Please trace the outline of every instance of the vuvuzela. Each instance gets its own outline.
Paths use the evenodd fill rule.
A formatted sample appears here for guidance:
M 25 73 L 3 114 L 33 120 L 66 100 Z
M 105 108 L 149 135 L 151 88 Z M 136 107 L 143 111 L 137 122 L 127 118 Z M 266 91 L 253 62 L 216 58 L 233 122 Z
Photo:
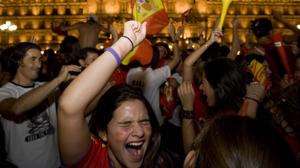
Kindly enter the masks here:
M 224 23 L 225 18 L 227 13 L 227 11 L 232 1 L 233 0 L 222 0 L 222 11 L 221 16 L 219 22 L 219 27 L 221 30 Z

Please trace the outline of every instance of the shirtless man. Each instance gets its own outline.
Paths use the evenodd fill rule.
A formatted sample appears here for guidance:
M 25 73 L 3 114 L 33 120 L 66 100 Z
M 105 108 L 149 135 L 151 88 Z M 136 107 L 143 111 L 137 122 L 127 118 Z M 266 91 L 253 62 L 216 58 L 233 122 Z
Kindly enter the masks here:
M 75 25 L 67 26 L 62 26 L 60 30 L 65 31 L 77 29 L 79 32 L 79 38 L 80 46 L 81 48 L 90 47 L 96 47 L 96 45 L 98 42 L 98 36 L 101 30 L 102 31 L 108 33 L 109 33 L 109 31 L 101 25 L 98 22 L 96 16 L 94 16 L 92 15 L 87 18 L 87 22 L 80 22 L 73 24 Z

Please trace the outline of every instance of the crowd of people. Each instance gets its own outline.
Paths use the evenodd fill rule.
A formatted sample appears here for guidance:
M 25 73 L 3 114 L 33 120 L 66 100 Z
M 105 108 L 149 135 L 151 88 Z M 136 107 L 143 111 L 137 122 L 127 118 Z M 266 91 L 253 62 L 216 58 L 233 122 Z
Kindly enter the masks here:
M 146 36 L 146 22 L 128 21 L 124 23 L 124 29 L 120 38 L 111 24 L 108 29 L 100 27 L 95 18 L 89 17 L 87 22 L 63 27 L 62 30 L 78 29 L 81 37 L 66 36 L 56 54 L 51 48 L 42 53 L 39 45 L 31 42 L 22 42 L 1 51 L 0 126 L 0 167 L 25 168 L 31 167 L 50 168 L 68 167 L 83 168 L 122 168 L 155 167 L 160 168 L 232 167 L 295 168 L 300 167 L 300 90 L 300 32 L 275 12 L 274 19 L 283 23 L 294 32 L 294 36 L 282 36 L 282 41 L 274 41 L 274 32 L 271 20 L 267 18 L 254 19 L 249 28 L 257 41 L 247 40 L 244 44 L 238 39 L 238 18 L 233 21 L 233 41 L 231 49 L 222 43 L 223 32 L 216 25 L 208 39 L 199 38 L 199 47 L 195 49 L 180 48 L 178 44 L 182 30 L 169 23 L 170 42 L 173 46 L 171 51 L 168 45 L 163 43 L 152 43 L 153 59 L 147 66 L 135 60 L 125 66 L 120 64 L 126 55 L 142 42 Z M 103 29 L 113 35 L 113 44 L 103 50 L 96 49 L 97 40 L 96 35 Z

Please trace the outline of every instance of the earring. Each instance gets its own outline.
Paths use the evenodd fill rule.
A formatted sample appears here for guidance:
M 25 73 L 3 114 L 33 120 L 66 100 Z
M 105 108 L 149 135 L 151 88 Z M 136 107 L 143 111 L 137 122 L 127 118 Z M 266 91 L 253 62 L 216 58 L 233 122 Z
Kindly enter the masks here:
M 102 144 L 102 148 L 106 148 L 106 146 L 103 142 Z

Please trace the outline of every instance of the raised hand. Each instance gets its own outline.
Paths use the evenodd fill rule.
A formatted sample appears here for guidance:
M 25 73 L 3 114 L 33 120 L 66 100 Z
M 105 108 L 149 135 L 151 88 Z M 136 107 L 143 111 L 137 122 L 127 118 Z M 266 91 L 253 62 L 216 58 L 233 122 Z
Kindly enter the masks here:
M 118 34 L 113 25 L 113 23 L 110 23 L 108 27 L 109 29 L 109 31 L 112 35 L 113 41 L 116 42 L 118 38 Z
M 182 35 L 183 31 L 183 26 L 179 26 L 176 33 L 176 37 L 175 37 L 177 41 L 179 40 L 181 35 Z
M 124 31 L 123 35 L 131 39 L 132 42 L 134 46 L 136 46 L 141 42 L 143 41 L 146 35 L 146 22 L 142 23 L 142 24 L 136 21 L 127 21 L 124 25 Z
M 263 101 L 262 100 L 265 96 L 266 92 L 265 87 L 261 84 L 257 82 L 253 82 L 248 85 L 247 86 L 246 90 L 247 90 L 245 98 L 251 98 L 258 101 L 259 102 Z
M 222 31 L 218 28 L 216 28 L 212 33 L 210 38 L 209 41 L 211 44 L 215 42 L 221 37 L 223 36 L 223 35 Z
M 193 110 L 194 104 L 195 94 L 191 81 L 184 81 L 180 86 L 178 89 L 178 94 L 179 96 L 184 110 L 191 111 Z
M 176 40 L 175 27 L 174 26 L 170 21 L 168 25 L 168 30 L 172 40 L 174 43 Z
M 237 17 L 234 17 L 233 22 L 232 23 L 234 28 L 238 28 L 239 24 L 239 21 Z
M 62 67 L 57 77 L 58 78 L 62 81 L 61 82 L 70 80 L 71 79 L 77 77 L 75 76 L 70 74 L 70 72 L 81 72 L 81 67 L 76 65 L 66 65 L 62 66 Z

